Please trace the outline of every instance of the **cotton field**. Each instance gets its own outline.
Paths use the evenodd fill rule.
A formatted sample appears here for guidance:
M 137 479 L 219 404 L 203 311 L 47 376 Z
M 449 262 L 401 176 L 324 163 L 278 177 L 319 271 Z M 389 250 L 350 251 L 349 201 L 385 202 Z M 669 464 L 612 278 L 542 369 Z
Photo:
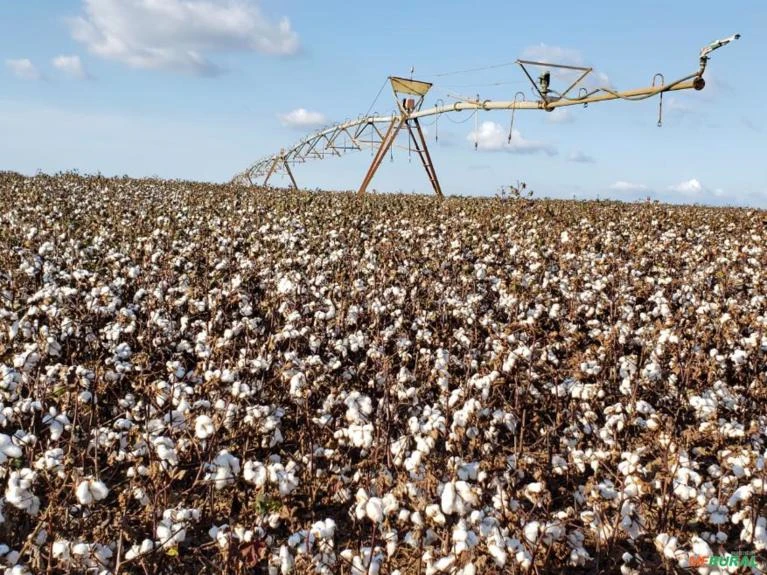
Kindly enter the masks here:
M 732 554 L 767 556 L 767 265 L 765 212 L 646 204 L 379 196 L 263 190 L 182 182 L 2 174 L 0 180 L 0 563 L 8 573 L 215 573 L 326 574 L 643 573 L 736 572 L 737 567 L 698 566 L 697 557 Z

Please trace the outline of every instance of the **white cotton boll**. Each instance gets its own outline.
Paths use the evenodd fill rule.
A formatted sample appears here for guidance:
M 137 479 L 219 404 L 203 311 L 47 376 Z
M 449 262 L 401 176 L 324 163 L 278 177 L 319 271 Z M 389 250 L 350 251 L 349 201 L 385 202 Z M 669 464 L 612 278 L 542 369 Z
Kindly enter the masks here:
M 693 536 L 691 540 L 692 548 L 692 554 L 699 556 L 708 557 L 712 555 L 712 551 L 709 545 L 706 541 L 701 538 L 697 536 Z
M 660 365 L 653 361 L 645 365 L 642 371 L 642 376 L 645 377 L 651 381 L 659 381 L 662 377 L 662 369 Z
M 535 503 L 539 500 L 541 495 L 545 491 L 544 485 L 540 482 L 534 482 L 525 486 L 523 493 L 526 498 L 533 503 Z
M 296 291 L 296 286 L 287 276 L 283 276 L 278 283 L 277 289 L 278 293 L 283 295 L 292 293 Z
M 521 569 L 526 572 L 531 568 L 532 564 L 532 556 L 528 550 L 521 546 L 517 550 L 515 554 L 515 558 Z
M 202 439 L 206 439 L 211 436 L 215 433 L 215 428 L 212 419 L 207 415 L 199 415 L 195 421 L 195 434 L 197 438 Z
M 261 463 L 257 461 L 247 461 L 244 467 L 243 478 L 248 482 L 254 484 L 257 488 L 261 488 L 266 484 L 268 476 L 267 468 Z
M 140 556 L 150 552 L 154 549 L 155 543 L 150 539 L 144 539 L 140 545 L 136 544 L 132 546 L 126 553 L 125 558 L 127 560 L 132 560 Z
M 456 492 L 455 484 L 452 481 L 445 484 L 442 492 L 441 501 L 441 508 L 444 514 L 450 515 L 455 512 Z
M 212 479 L 216 489 L 221 489 L 233 483 L 240 472 L 240 462 L 238 458 L 232 455 L 226 450 L 222 450 L 217 455 L 212 464 L 215 473 L 206 475 L 206 479 Z
M 753 494 L 753 487 L 749 484 L 738 488 L 727 501 L 727 506 L 731 508 L 738 504 L 737 503 L 749 500 Z
M 292 571 L 294 564 L 294 559 L 287 546 L 283 545 L 279 549 L 280 571 L 282 575 L 288 575 Z
M 755 527 L 750 518 L 744 519 L 744 527 L 740 537 L 742 541 L 749 541 L 753 540 L 753 544 L 756 549 L 760 551 L 767 550 L 767 518 L 759 515 Z
M 72 555 L 83 556 L 90 554 L 90 546 L 87 544 L 82 542 L 74 544 L 71 548 Z
M 5 494 L 6 502 L 21 510 L 33 516 L 37 514 L 40 503 L 39 498 L 32 493 L 32 487 L 38 474 L 27 468 L 24 468 L 20 470 L 11 472 L 9 477 Z
M 677 538 L 664 533 L 660 533 L 655 538 L 655 545 L 658 550 L 663 553 L 664 556 L 669 559 L 675 559 L 678 543 Z
M 384 514 L 388 516 L 396 513 L 399 509 L 399 503 L 395 495 L 391 493 L 387 493 L 382 499 L 383 506 L 383 510 Z
M 541 528 L 540 522 L 533 521 L 525 525 L 523 532 L 525 538 L 529 543 L 534 545 L 537 541 L 539 537 Z
M 552 471 L 557 475 L 563 475 L 568 470 L 568 465 L 566 459 L 559 455 L 554 455 L 551 462 L 552 464 Z
M 290 396 L 297 398 L 302 398 L 304 395 L 304 389 L 306 386 L 306 376 L 300 372 L 293 375 L 290 380 Z
M 463 463 L 458 466 L 457 470 L 457 474 L 460 480 L 466 481 L 468 480 L 472 480 L 476 481 L 478 476 L 479 468 L 480 464 L 476 461 L 469 463 Z
M 70 560 L 70 542 L 66 540 L 57 540 L 53 543 L 52 550 L 53 557 L 65 562 Z
M 373 443 L 374 428 L 373 425 L 368 423 L 363 425 L 355 424 L 350 425 L 345 431 L 345 433 L 349 438 L 353 446 L 367 449 L 371 447 Z
M 158 457 L 164 462 L 172 466 L 178 465 L 178 457 L 173 440 L 167 437 L 161 436 L 162 437 L 157 437 L 152 440 L 154 446 Z
M 320 539 L 327 540 L 332 540 L 334 536 L 336 527 L 336 522 L 332 519 L 329 518 L 324 520 L 316 522 L 311 526 L 310 532 Z
M 618 471 L 622 474 L 627 476 L 636 472 L 639 466 L 639 457 L 636 453 L 624 452 L 622 455 L 622 461 L 618 465 Z
M 451 554 L 438 560 L 434 565 L 434 568 L 439 572 L 449 572 L 456 560 L 455 556 Z
M 709 514 L 709 522 L 715 525 L 722 525 L 728 522 L 728 509 L 725 505 L 720 505 L 718 499 L 711 499 L 706 506 L 706 510 Z
M 49 426 L 50 436 L 52 441 L 57 441 L 61 437 L 63 433 L 70 424 L 70 422 L 66 414 L 57 414 L 55 408 L 51 408 L 48 415 L 43 418 L 43 423 Z
M 375 555 L 370 561 L 367 572 L 367 575 L 379 575 L 381 568 L 383 560 L 383 555 Z
M 384 516 L 383 511 L 383 504 L 380 498 L 374 497 L 367 500 L 365 507 L 365 512 L 368 518 L 375 523 L 379 523 L 382 522 Z
M 231 536 L 228 525 L 226 523 L 220 527 L 214 526 L 210 529 L 208 533 L 212 540 L 216 542 L 220 549 L 225 550 L 229 547 L 230 540 Z
M 747 352 L 741 349 L 736 349 L 730 356 L 731 361 L 737 366 L 743 365 L 746 361 L 748 357 Z
M 584 373 L 588 375 L 598 375 L 601 371 L 601 367 L 598 362 L 593 360 L 589 360 L 580 364 L 580 370 Z
M 350 562 L 354 559 L 354 554 L 352 550 L 347 548 L 347 549 L 342 550 L 339 554 L 341 558 L 343 558 L 346 562 Z
M 446 519 L 444 515 L 440 510 L 439 506 L 435 504 L 431 504 L 426 507 L 425 511 L 426 517 L 430 519 L 438 525 L 443 525 L 446 523 Z M 411 515 L 411 520 L 415 522 L 415 518 Z
M 13 443 L 10 436 L 4 434 L 0 434 L 0 464 L 5 463 L 8 458 L 19 458 L 22 456 L 22 452 L 21 448 Z
M 392 557 L 396 553 L 398 546 L 398 536 L 396 531 L 389 531 L 384 534 L 383 538 L 386 544 L 386 552 L 388 557 Z
M 488 551 L 498 567 L 504 567 L 508 559 L 508 554 L 506 550 L 497 544 L 493 541 L 488 543 Z
M 81 505 L 91 505 L 96 502 L 104 499 L 108 496 L 109 490 L 103 482 L 92 479 L 88 479 L 81 482 L 76 489 L 76 496 Z

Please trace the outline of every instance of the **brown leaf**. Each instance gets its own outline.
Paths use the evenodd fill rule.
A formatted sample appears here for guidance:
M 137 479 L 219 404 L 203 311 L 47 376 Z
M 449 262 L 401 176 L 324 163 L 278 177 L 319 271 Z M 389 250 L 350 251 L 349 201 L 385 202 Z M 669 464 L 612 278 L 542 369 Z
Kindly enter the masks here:
M 239 554 L 241 559 L 247 567 L 251 568 L 257 566 L 259 562 L 266 557 L 266 546 L 262 540 L 257 540 L 241 545 L 239 549 Z

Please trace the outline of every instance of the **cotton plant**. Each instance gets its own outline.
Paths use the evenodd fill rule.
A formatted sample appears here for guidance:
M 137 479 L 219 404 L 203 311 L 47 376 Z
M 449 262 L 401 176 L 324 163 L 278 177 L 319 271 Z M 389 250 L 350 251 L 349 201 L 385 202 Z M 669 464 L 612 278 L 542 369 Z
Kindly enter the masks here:
M 744 544 L 764 551 L 763 495 L 767 419 L 758 408 L 767 349 L 762 218 L 759 211 L 542 201 L 458 200 L 438 207 L 426 197 L 377 196 L 360 205 L 347 196 L 148 180 L 0 175 L 0 201 L 4 204 L 0 293 L 0 523 L 21 526 L 0 549 L 2 567 L 20 573 L 34 569 L 27 557 L 48 557 L 52 569 L 110 571 L 119 561 L 201 570 L 193 548 L 204 546 L 268 573 L 335 573 L 340 566 L 356 573 L 407 572 L 407 562 L 417 557 L 425 572 L 471 575 L 487 567 L 524 572 L 587 570 L 613 556 L 621 574 L 639 573 L 648 565 L 689 566 L 693 555 Z M 68 524 L 42 511 L 56 497 L 69 498 Z M 103 518 L 114 503 L 125 512 L 122 536 Z M 323 514 L 304 524 L 296 512 L 313 503 Z M 241 522 L 243 504 L 258 511 Z M 40 533 L 67 533 L 49 543 Z M 660 523 L 656 509 L 673 507 Z M 639 551 L 633 541 L 653 541 Z

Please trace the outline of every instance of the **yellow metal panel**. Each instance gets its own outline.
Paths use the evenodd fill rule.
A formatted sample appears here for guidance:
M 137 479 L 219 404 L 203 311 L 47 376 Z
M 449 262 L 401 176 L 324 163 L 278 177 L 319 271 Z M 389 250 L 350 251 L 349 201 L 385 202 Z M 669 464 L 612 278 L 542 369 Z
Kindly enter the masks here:
M 433 85 L 431 83 L 397 77 L 390 77 L 391 84 L 394 91 L 398 93 L 405 93 L 423 97 Z

